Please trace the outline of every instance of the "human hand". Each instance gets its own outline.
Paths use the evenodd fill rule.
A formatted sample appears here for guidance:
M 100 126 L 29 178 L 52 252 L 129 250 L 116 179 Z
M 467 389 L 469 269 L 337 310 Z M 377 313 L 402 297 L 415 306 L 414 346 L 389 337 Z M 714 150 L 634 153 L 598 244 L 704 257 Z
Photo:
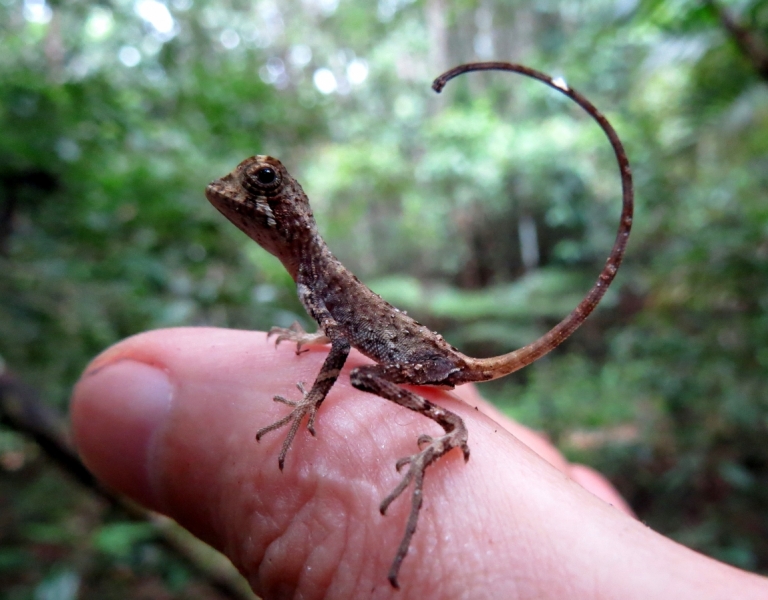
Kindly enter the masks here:
M 288 453 L 284 472 L 278 471 L 277 456 L 285 434 L 281 429 L 255 442 L 255 430 L 285 414 L 286 406 L 272 401 L 274 394 L 297 397 L 296 381 L 313 382 L 326 353 L 321 347 L 297 356 L 289 343 L 275 349 L 263 333 L 197 328 L 152 331 L 123 341 L 96 358 L 74 390 L 71 412 L 77 446 L 86 465 L 105 483 L 150 508 L 168 515 L 229 557 L 258 594 L 266 598 L 555 598 L 767 598 L 768 581 L 709 559 L 666 539 L 632 518 L 624 502 L 602 477 L 587 468 L 570 464 L 541 437 L 503 417 L 468 386 L 449 392 L 420 387 L 418 392 L 459 414 L 468 426 L 471 460 L 465 465 L 460 452 L 453 452 L 427 470 L 424 504 L 414 539 L 400 572 L 400 591 L 391 588 L 386 577 L 407 517 L 408 499 L 398 499 L 382 517 L 377 506 L 400 479 L 393 466 L 398 458 L 412 454 L 419 434 L 434 432 L 434 425 L 419 415 L 350 387 L 348 371 L 368 360 L 354 352 L 318 414 L 315 438 L 302 428 Z

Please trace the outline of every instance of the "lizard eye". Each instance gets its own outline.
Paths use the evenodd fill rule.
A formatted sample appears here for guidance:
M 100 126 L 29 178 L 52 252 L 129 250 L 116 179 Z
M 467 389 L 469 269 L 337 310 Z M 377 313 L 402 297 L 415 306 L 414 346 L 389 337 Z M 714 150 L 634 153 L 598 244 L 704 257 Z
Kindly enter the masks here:
M 252 186 L 258 190 L 267 191 L 277 188 L 281 182 L 281 178 L 277 170 L 272 167 L 266 166 L 261 166 L 247 173 L 247 178 Z
M 273 169 L 268 167 L 265 167 L 260 169 L 256 172 L 255 176 L 259 183 L 265 185 L 269 185 L 273 183 L 277 177 L 276 173 Z

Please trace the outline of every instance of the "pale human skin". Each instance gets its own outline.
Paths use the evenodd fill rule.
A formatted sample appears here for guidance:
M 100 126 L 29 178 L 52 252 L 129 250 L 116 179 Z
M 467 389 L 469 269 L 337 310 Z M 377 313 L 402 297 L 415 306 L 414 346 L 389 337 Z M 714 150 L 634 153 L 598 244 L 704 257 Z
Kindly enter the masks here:
M 148 507 L 168 515 L 227 555 L 263 598 L 491 598 L 752 599 L 768 599 L 768 579 L 724 565 L 669 540 L 637 521 L 622 499 L 604 478 L 586 467 L 570 464 L 545 439 L 502 416 L 469 385 L 451 392 L 421 387 L 418 392 L 459 414 L 467 423 L 472 454 L 467 464 L 457 450 L 430 468 L 424 507 L 412 545 L 400 572 L 400 591 L 391 588 L 386 578 L 408 509 L 406 500 L 395 502 L 383 517 L 377 505 L 399 479 L 393 465 L 397 458 L 412 454 L 417 437 L 438 427 L 423 417 L 351 387 L 347 372 L 368 360 L 354 352 L 318 414 L 315 439 L 302 429 L 288 454 L 283 473 L 276 467 L 282 436 L 254 440 L 255 430 L 283 415 L 285 407 L 272 401 L 273 395 L 290 393 L 295 381 L 312 382 L 327 352 L 320 346 L 298 356 L 287 343 L 276 350 L 263 333 L 204 328 L 151 331 L 122 341 L 95 359 L 74 390 L 71 413 L 76 442 L 84 462 L 102 481 Z

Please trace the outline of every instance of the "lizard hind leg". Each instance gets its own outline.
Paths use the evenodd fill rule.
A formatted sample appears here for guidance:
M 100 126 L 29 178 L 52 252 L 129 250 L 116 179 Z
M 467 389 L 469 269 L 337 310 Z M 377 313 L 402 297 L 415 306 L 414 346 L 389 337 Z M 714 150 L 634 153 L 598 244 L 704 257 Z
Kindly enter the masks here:
M 386 379 L 386 367 L 376 365 L 357 368 L 350 375 L 352 385 L 356 388 L 379 396 L 424 415 L 438 423 L 445 431 L 444 436 L 436 437 L 423 435 L 418 438 L 419 452 L 397 461 L 396 468 L 399 473 L 406 465 L 408 468 L 398 485 L 381 503 L 380 512 L 384 514 L 390 505 L 413 483 L 413 490 L 411 496 L 411 507 L 404 534 L 387 577 L 394 588 L 400 588 L 397 579 L 400 567 L 407 553 L 414 534 L 423 500 L 423 485 L 426 468 L 454 448 L 461 448 L 466 462 L 469 458 L 468 434 L 465 424 L 459 416 L 434 404 Z

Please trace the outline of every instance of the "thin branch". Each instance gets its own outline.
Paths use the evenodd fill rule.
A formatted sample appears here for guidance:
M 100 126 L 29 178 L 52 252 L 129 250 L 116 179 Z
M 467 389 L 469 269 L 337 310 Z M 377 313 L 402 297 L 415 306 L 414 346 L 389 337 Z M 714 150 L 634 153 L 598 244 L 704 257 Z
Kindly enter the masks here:
M 19 170 L 0 173 L 0 256 L 6 256 L 9 251 L 9 241 L 13 231 L 13 223 L 17 209 L 18 211 L 21 190 L 26 187 L 35 190 L 39 193 L 46 194 L 54 193 L 60 186 L 58 179 L 53 173 L 39 169 Z
M 739 49 L 746 57 L 761 77 L 768 82 L 768 47 L 756 32 L 737 22 L 731 14 L 714 0 L 705 0 L 705 5 L 715 12 L 721 24 L 730 35 Z

